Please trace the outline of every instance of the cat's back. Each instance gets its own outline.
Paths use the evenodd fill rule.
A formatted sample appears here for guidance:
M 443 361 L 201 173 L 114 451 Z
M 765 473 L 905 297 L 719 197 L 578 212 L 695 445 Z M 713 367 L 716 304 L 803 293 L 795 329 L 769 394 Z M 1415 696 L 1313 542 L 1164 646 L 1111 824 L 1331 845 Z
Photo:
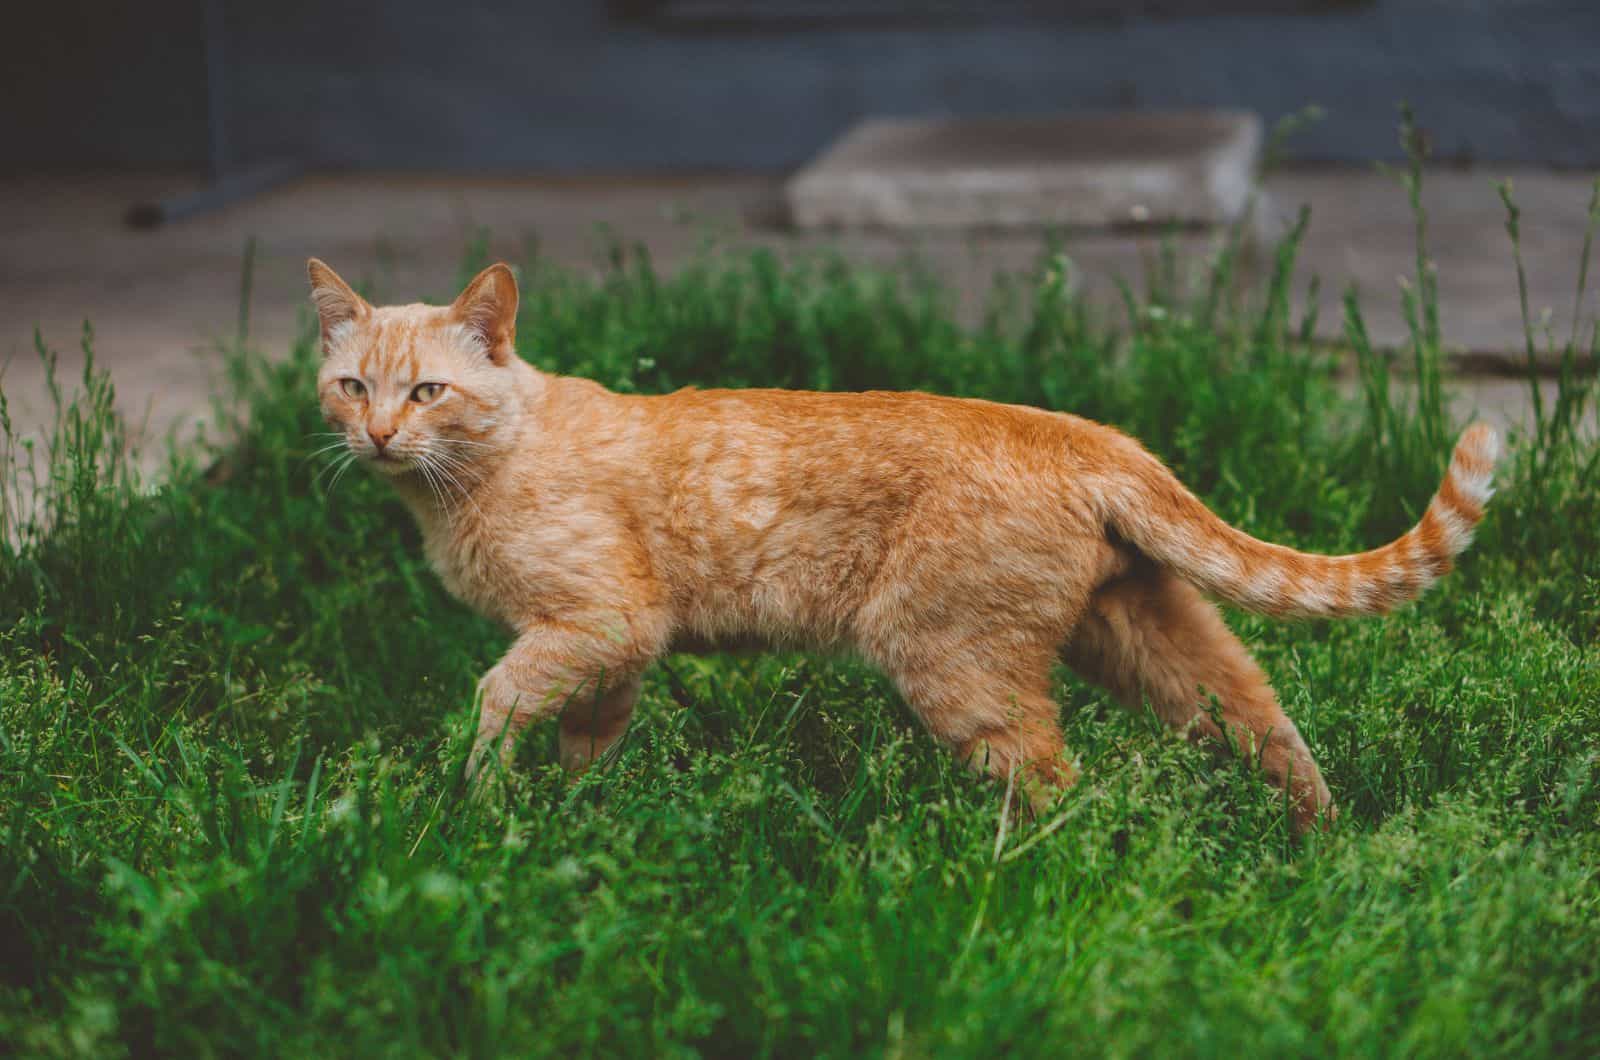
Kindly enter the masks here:
M 933 443 L 935 451 L 971 447 L 990 448 L 1020 441 L 1024 444 L 1062 440 L 1099 426 L 1075 416 L 1024 406 L 913 391 L 870 391 L 840 392 L 775 389 L 688 389 L 641 400 L 650 403 L 657 418 L 686 434 L 768 437 L 789 446 L 818 447 L 868 444 L 878 452 L 899 448 L 931 455 L 927 447 Z

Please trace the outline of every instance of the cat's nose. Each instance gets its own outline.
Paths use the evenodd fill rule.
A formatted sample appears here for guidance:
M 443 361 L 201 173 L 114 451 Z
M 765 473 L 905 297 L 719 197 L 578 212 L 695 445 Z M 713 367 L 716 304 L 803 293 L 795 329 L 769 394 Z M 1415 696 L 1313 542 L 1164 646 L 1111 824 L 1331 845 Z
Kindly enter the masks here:
M 381 452 L 392 439 L 396 433 L 396 428 L 392 426 L 384 428 L 378 428 L 369 424 L 367 432 L 374 445 Z

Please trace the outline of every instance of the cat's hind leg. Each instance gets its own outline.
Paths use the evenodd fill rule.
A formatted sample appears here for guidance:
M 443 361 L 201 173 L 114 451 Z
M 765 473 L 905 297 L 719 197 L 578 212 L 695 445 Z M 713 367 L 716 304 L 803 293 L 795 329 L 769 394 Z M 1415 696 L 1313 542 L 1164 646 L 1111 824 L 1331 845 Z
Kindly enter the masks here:
M 985 651 L 982 646 L 969 645 L 937 663 L 922 658 L 890 668 L 890 674 L 907 703 L 932 734 L 960 760 L 974 770 L 1015 785 L 1035 811 L 1043 810 L 1060 791 L 1077 780 L 1077 770 L 1068 758 L 1058 721 L 1059 707 L 1050 693 L 1050 651 Z
M 904 699 L 930 732 L 967 764 L 1004 782 L 1012 777 L 1037 811 L 1078 778 L 1064 745 L 1051 675 L 1067 632 L 1076 626 L 1095 586 L 1126 565 L 1126 556 L 1029 479 L 985 480 L 975 471 L 975 481 L 924 500 L 915 520 L 901 528 L 901 539 L 854 618 L 855 647 L 891 677 Z
M 1097 589 L 1066 650 L 1067 661 L 1079 674 L 1111 690 L 1125 705 L 1136 708 L 1146 701 L 1165 722 L 1194 738 L 1223 741 L 1223 732 L 1206 708 L 1214 695 L 1222 722 L 1239 751 L 1257 757 L 1268 780 L 1288 793 L 1293 823 L 1299 832 L 1333 816 L 1332 799 L 1311 754 L 1292 721 L 1283 712 L 1263 672 L 1209 601 L 1194 587 L 1163 568 L 1142 560 L 1131 572 Z

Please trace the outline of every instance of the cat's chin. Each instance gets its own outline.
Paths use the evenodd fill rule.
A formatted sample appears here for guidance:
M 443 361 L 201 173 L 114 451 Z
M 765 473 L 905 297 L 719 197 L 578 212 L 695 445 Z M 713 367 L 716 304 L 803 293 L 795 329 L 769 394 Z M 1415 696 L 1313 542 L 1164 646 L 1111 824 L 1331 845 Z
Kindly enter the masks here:
M 417 465 L 413 459 L 407 457 L 374 456 L 365 458 L 365 463 L 371 468 L 381 474 L 393 477 L 399 476 L 415 470 Z

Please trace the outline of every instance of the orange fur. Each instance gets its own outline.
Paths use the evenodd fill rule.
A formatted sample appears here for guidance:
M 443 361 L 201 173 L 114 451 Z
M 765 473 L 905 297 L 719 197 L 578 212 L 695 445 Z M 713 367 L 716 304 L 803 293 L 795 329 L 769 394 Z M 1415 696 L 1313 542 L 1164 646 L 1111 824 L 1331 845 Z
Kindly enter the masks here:
M 1259 669 L 1199 590 L 1268 614 L 1333 615 L 1380 613 L 1420 594 L 1467 544 L 1488 499 L 1496 436 L 1481 424 L 1464 433 L 1442 486 L 1417 528 L 1388 546 L 1355 556 L 1319 557 L 1258 541 L 1217 519 L 1138 443 L 1106 426 L 1043 410 L 922 394 L 691 390 L 655 397 L 617 395 L 592 382 L 541 373 L 514 355 L 515 280 L 503 264 L 486 269 L 451 306 L 370 307 L 320 261 L 308 266 L 323 328 L 322 409 L 355 454 L 389 476 L 421 524 L 429 559 L 450 591 L 516 632 L 510 651 L 483 677 L 479 739 L 471 762 L 537 719 L 559 717 L 562 763 L 580 769 L 625 732 L 645 668 L 667 651 L 751 642 L 855 650 L 884 670 L 932 733 L 975 767 L 1002 778 L 1017 774 L 1036 798 L 1073 781 L 1050 693 L 1050 667 L 1061 657 L 1132 705 L 1147 701 L 1173 726 L 1212 740 L 1227 735 L 1258 757 L 1268 778 L 1288 791 L 1297 827 L 1308 827 L 1333 806 L 1314 760 Z

